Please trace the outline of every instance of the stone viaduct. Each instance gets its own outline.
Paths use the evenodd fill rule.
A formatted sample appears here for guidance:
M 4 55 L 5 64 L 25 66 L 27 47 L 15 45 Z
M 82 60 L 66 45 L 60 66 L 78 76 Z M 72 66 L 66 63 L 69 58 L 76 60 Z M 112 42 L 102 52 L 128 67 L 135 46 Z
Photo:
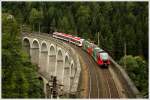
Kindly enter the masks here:
M 78 57 L 75 53 L 74 49 L 71 48 L 71 47 L 64 43 L 62 45 L 61 41 L 53 38 L 49 35 L 47 34 L 41 35 L 38 33 L 22 33 L 22 42 L 23 48 L 30 56 L 31 62 L 37 65 L 38 67 L 38 72 L 40 73 L 40 77 L 43 79 L 44 87 L 44 92 L 46 97 L 48 97 L 47 90 L 47 85 L 51 83 L 49 81 L 51 78 L 51 76 L 56 76 L 58 81 L 58 84 L 62 84 L 63 85 L 62 88 L 63 93 L 74 93 L 76 92 L 78 87 L 78 83 L 80 75 L 81 70 L 79 61 Z

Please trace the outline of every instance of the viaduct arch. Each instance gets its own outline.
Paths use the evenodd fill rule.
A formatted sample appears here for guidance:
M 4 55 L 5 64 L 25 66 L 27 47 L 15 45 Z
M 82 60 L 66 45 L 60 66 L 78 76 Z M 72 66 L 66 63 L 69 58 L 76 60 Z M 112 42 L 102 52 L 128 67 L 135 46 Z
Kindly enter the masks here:
M 73 64 L 78 62 L 75 59 L 74 55 L 72 55 L 73 51 L 71 53 L 71 49 L 61 44 L 57 43 L 59 41 L 48 39 L 42 38 L 38 36 L 31 36 L 26 34 L 26 36 L 23 36 L 22 42 L 23 46 L 23 49 L 27 52 L 31 59 L 31 61 L 32 63 L 37 65 L 39 69 L 38 72 L 43 76 L 41 76 L 44 82 L 44 92 L 46 96 L 46 98 L 48 94 L 46 93 L 49 82 L 51 76 L 56 76 L 58 81 L 58 84 L 62 84 L 63 86 L 63 91 L 66 93 L 73 92 L 77 91 L 78 84 L 75 81 L 79 79 L 79 77 L 75 77 L 80 75 L 76 75 L 76 71 L 80 72 L 81 68 L 80 70 L 79 62 L 77 63 L 75 67 L 75 64 Z M 74 70 L 77 68 L 78 68 L 78 70 Z

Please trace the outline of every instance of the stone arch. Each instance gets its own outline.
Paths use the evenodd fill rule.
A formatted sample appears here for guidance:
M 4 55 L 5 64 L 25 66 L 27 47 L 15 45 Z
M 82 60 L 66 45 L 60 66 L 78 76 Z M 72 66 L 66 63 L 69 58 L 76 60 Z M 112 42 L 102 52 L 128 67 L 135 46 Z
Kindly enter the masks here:
M 63 79 L 64 89 L 65 92 L 69 92 L 70 86 L 70 76 L 71 72 L 70 68 L 71 70 L 70 66 L 70 62 L 68 54 L 66 54 L 65 57 L 64 71 L 64 75 Z
M 54 76 L 55 72 L 56 60 L 56 50 L 53 44 L 51 44 L 49 50 L 49 63 L 48 70 L 49 74 Z
M 41 46 L 41 52 L 47 52 L 48 54 L 48 46 L 46 41 L 42 41 Z
M 49 55 L 56 55 L 56 49 L 54 45 L 52 44 L 51 43 L 49 50 L 50 50 Z
M 33 39 L 32 43 L 31 47 L 32 45 L 32 48 L 40 48 L 40 44 L 38 40 L 37 39 Z
M 74 63 L 75 62 L 71 61 L 71 77 L 74 77 L 75 73 L 75 70 Z
M 30 47 L 31 47 L 30 43 L 30 39 L 28 37 L 24 37 L 23 40 L 23 49 L 28 55 L 30 58 Z
M 65 57 L 65 68 L 69 68 L 69 65 L 70 63 L 68 54 L 66 54 Z
M 56 69 L 56 75 L 59 82 L 62 83 L 63 69 L 64 60 L 63 59 L 63 53 L 61 49 L 58 49 L 57 56 L 57 69 L 56 67 L 57 71 Z
M 61 60 L 62 62 L 63 58 L 63 54 L 61 49 L 59 49 L 57 53 L 57 60 Z
M 33 39 L 31 46 L 31 62 L 35 64 L 39 65 L 39 52 L 40 48 L 39 50 L 40 46 L 39 41 L 37 39 Z
M 72 59 L 71 63 L 71 67 L 70 65 L 71 69 L 71 73 L 70 76 L 71 74 L 70 79 L 70 84 L 72 84 L 73 84 L 73 82 L 75 74 L 74 63 Z M 70 85 L 70 89 L 71 89 L 71 85 Z
M 46 41 L 42 41 L 41 45 L 40 56 L 40 60 L 39 61 L 40 65 L 39 63 L 40 67 L 40 71 L 43 72 L 47 72 L 48 60 L 48 46 Z

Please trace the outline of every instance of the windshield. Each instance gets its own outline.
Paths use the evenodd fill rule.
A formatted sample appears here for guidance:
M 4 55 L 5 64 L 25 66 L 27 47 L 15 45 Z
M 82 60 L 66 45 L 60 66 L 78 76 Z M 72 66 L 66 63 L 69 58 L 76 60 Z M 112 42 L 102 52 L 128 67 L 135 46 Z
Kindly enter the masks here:
M 103 50 L 99 48 L 95 48 L 96 51 L 99 52 L 103 52 Z
M 104 60 L 108 60 L 108 54 L 106 53 L 100 53 L 100 55 L 103 61 Z

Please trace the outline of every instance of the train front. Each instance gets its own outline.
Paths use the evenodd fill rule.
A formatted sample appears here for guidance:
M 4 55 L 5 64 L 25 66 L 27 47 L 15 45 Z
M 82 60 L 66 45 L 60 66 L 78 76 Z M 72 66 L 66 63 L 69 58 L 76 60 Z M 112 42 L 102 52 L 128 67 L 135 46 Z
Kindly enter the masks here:
M 108 67 L 110 65 L 110 61 L 108 53 L 104 52 L 100 52 L 98 55 L 98 64 L 103 67 Z

